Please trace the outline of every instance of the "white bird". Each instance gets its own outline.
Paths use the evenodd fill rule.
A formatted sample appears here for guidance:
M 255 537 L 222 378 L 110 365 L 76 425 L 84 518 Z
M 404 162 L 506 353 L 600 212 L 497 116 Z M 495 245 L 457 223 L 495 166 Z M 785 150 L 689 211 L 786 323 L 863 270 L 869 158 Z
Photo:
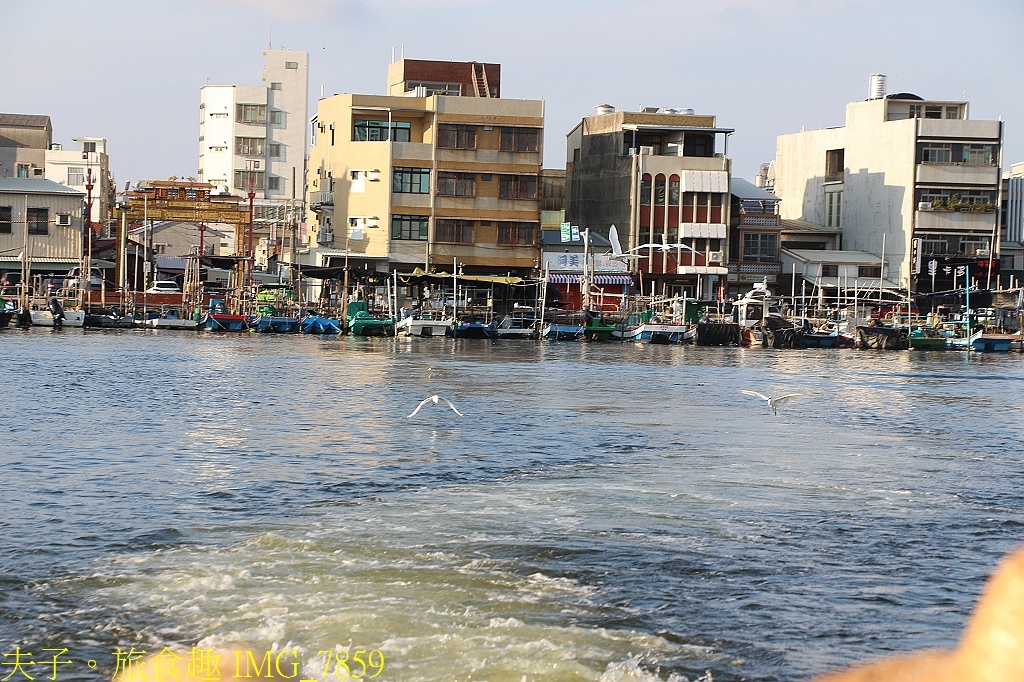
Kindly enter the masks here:
M 755 397 L 765 401 L 776 417 L 778 404 L 804 396 L 806 394 L 790 394 L 775 398 L 753 391 L 745 390 L 741 390 L 741 393 Z
M 451 401 L 448 400 L 437 395 L 433 395 L 424 399 L 424 400 L 420 402 L 416 408 L 407 418 L 410 418 L 416 415 L 420 410 L 420 409 L 429 404 L 437 405 L 442 399 L 458 416 L 464 416 L 456 408 Z

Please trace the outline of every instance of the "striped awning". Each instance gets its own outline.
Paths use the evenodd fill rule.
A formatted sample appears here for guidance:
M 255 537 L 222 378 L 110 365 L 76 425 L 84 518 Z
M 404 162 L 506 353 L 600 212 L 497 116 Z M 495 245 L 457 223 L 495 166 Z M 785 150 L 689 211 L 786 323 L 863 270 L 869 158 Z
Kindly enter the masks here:
M 632 285 L 633 281 L 632 277 L 628 275 L 606 275 L 598 274 L 593 276 L 593 283 L 599 285 Z M 550 274 L 548 280 L 550 283 L 561 284 L 579 284 L 582 277 L 582 274 Z

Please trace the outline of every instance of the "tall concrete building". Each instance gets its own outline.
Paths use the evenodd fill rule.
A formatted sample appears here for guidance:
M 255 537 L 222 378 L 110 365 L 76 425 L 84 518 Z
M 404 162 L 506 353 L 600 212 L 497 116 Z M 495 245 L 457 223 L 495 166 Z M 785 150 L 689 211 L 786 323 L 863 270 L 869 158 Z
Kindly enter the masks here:
M 295 221 L 301 214 L 308 129 L 308 53 L 299 50 L 264 50 L 263 86 L 207 85 L 200 88 L 199 163 L 199 180 L 211 184 L 225 192 L 248 193 L 251 179 L 255 193 L 255 238 L 268 240 L 272 254 L 282 248 L 288 253 Z
M 859 250 L 877 256 L 883 271 L 880 277 L 920 291 L 942 290 L 952 288 L 955 265 L 975 263 L 970 272 L 985 278 L 998 243 L 996 210 L 1002 145 L 1002 122 L 970 119 L 967 101 L 926 100 L 909 93 L 886 95 L 884 76 L 873 76 L 868 100 L 847 104 L 845 126 L 778 136 L 777 144 L 775 193 L 781 200 L 781 217 L 841 229 L 843 249 Z M 928 268 L 936 269 L 934 280 Z
M 1024 162 L 1012 164 L 1009 171 L 1004 173 L 1002 181 L 1001 214 L 1000 273 L 1004 276 L 1000 283 L 1009 286 L 1011 283 L 1010 277 L 1014 278 L 1014 284 L 1024 281 Z
M 537 100 L 500 99 L 499 65 L 470 62 L 428 62 L 403 59 L 388 66 L 390 96 L 343 94 L 321 99 L 312 122 L 313 134 L 307 176 L 311 249 L 303 262 L 316 266 L 338 266 L 347 262 L 349 267 L 372 272 L 410 271 L 415 267 L 449 269 L 456 260 L 464 273 L 525 274 L 538 267 L 540 228 L 540 177 L 543 143 L 544 102 Z
M 633 269 L 642 276 L 645 292 L 665 295 L 712 296 L 725 285 L 728 272 L 725 260 L 729 221 L 731 160 L 726 155 L 727 138 L 734 130 L 717 127 L 715 116 L 694 114 L 693 110 L 646 107 L 640 112 L 618 111 L 608 105 L 599 105 L 592 116 L 586 117 L 567 135 L 567 192 L 566 221 L 607 238 L 611 224 L 616 226 L 624 250 L 646 244 L 682 245 L 668 251 L 650 248 L 641 251 Z

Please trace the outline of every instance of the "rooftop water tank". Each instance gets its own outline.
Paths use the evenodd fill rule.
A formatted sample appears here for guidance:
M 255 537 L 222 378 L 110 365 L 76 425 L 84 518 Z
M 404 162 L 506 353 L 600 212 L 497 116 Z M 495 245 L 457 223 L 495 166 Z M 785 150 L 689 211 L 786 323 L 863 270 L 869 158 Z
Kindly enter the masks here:
M 616 108 L 608 104 L 599 104 L 594 107 L 594 115 L 602 115 L 616 112 Z
M 868 99 L 883 99 L 886 95 L 886 76 L 883 74 L 871 74 L 869 81 L 869 95 Z

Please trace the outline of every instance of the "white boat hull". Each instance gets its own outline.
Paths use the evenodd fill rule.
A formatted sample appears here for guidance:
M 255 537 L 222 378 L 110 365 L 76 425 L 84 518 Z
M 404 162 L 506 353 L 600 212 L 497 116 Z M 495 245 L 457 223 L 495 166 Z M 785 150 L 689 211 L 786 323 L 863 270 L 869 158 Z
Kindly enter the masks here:
M 33 326 L 54 327 L 54 323 L 53 314 L 48 310 L 32 310 L 30 312 Z M 63 327 L 82 327 L 85 315 L 82 311 L 63 311 L 64 319 L 61 325 Z
M 160 329 L 195 330 L 198 325 L 198 321 L 187 319 L 177 319 L 155 318 L 145 320 L 145 325 L 147 328 Z
M 439 336 L 444 337 L 446 332 L 453 324 L 453 319 L 439 319 L 435 320 L 407 318 L 400 319 L 396 326 L 396 331 L 397 335 L 422 337 Z
M 633 328 L 620 331 L 616 330 L 612 332 L 612 337 L 618 339 L 626 341 L 644 341 L 649 342 L 654 338 L 656 342 L 661 341 L 667 343 L 682 343 L 693 340 L 696 334 L 696 327 L 687 325 L 671 324 L 645 323 Z

